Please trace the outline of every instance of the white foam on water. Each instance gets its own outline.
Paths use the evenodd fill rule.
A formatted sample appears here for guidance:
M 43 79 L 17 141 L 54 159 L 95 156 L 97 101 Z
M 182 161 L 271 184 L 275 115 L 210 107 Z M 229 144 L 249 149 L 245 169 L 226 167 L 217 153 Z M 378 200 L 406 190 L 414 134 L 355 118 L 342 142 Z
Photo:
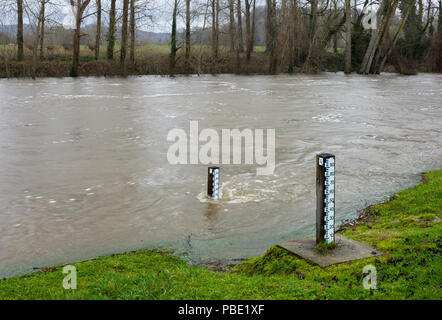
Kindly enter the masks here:
M 287 190 L 293 188 L 287 181 L 282 181 L 275 176 L 267 181 L 263 181 L 262 179 L 257 179 L 248 174 L 243 174 L 232 177 L 230 180 L 222 183 L 219 194 L 219 199 L 218 201 L 208 198 L 207 193 L 203 190 L 196 198 L 202 203 L 214 203 L 237 204 L 242 204 L 247 203 L 280 200 L 284 201 L 293 198 L 295 192 L 287 192 Z

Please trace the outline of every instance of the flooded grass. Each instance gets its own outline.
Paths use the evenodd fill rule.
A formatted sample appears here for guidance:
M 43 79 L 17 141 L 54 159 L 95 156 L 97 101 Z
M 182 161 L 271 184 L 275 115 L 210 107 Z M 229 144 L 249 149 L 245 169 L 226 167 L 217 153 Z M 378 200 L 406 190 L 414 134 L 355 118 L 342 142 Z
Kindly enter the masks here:
M 228 272 L 215 272 L 196 266 L 190 266 L 184 261 L 168 253 L 144 251 L 111 256 L 76 264 L 78 275 L 78 290 L 63 290 L 62 282 L 64 277 L 61 267 L 53 268 L 34 274 L 0 281 L 0 299 L 441 299 L 442 267 L 441 259 L 442 211 L 442 169 L 425 174 L 425 183 L 399 193 L 390 201 L 369 208 L 360 221 L 343 229 L 342 234 L 348 237 L 371 245 L 387 253 L 386 257 L 368 259 L 346 264 L 322 268 L 313 266 L 278 247 L 272 247 L 264 256 L 250 259 L 238 265 Z M 377 268 L 377 290 L 365 290 L 362 285 L 364 276 L 363 267 L 370 264 Z

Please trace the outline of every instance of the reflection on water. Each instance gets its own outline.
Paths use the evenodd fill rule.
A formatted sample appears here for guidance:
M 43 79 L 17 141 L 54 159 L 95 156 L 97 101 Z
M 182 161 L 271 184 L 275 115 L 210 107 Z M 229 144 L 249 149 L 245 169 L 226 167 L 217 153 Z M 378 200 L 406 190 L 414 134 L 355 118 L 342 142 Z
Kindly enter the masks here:
M 195 260 L 211 258 L 236 258 L 258 255 L 271 245 L 286 240 L 313 234 L 315 218 L 315 153 L 329 152 L 337 155 L 337 220 L 353 217 L 366 205 L 383 199 L 392 193 L 419 181 L 420 172 L 441 166 L 442 138 L 441 75 L 421 75 L 414 77 L 390 75 L 368 77 L 325 74 L 316 76 L 233 76 L 173 78 L 143 77 L 123 79 L 83 78 L 79 79 L 5 80 L 0 82 L 0 277 L 32 270 L 36 267 L 85 259 L 99 255 L 139 248 L 168 247 Z M 188 129 L 190 120 L 198 120 L 200 129 L 276 128 L 276 170 L 273 177 L 256 176 L 255 166 L 222 166 L 223 199 L 218 203 L 204 201 L 207 166 L 172 166 L 167 163 L 167 132 L 174 128 Z

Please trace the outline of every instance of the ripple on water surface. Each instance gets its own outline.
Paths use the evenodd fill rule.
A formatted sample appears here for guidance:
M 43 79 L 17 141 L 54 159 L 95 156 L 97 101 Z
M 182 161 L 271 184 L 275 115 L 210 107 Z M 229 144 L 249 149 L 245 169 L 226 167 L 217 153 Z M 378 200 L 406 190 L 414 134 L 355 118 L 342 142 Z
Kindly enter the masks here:
M 85 259 L 99 255 L 141 248 L 162 247 L 173 248 L 193 259 L 246 257 L 260 254 L 275 243 L 313 234 L 315 219 L 315 154 L 322 152 L 335 153 L 337 158 L 337 221 L 356 216 L 358 210 L 419 181 L 421 172 L 441 166 L 442 152 L 442 76 L 424 74 L 412 77 L 403 77 L 390 74 L 366 77 L 356 75 L 322 74 L 318 75 L 242 76 L 160 77 L 53 79 L 0 81 L 0 248 L 0 277 L 29 271 L 36 267 Z M 216 203 L 205 198 L 207 167 L 202 165 L 172 166 L 167 163 L 167 151 L 171 144 L 166 138 L 170 129 L 179 128 L 189 132 L 189 122 L 199 120 L 199 129 L 276 129 L 276 170 L 273 176 L 256 176 L 256 166 L 221 166 L 222 198 Z

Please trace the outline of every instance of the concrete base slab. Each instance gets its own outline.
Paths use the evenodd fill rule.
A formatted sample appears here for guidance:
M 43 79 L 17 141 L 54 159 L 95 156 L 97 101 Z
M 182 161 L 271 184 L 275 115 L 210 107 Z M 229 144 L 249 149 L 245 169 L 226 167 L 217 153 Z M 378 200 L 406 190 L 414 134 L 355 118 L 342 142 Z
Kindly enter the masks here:
M 310 262 L 321 267 L 326 267 L 332 265 L 368 258 L 375 257 L 379 257 L 383 255 L 383 253 L 369 246 L 338 234 L 335 234 L 335 241 L 337 245 L 337 248 L 325 253 L 320 252 L 316 248 L 316 238 L 310 238 L 292 241 L 277 245 L 287 250 L 293 254 Z

